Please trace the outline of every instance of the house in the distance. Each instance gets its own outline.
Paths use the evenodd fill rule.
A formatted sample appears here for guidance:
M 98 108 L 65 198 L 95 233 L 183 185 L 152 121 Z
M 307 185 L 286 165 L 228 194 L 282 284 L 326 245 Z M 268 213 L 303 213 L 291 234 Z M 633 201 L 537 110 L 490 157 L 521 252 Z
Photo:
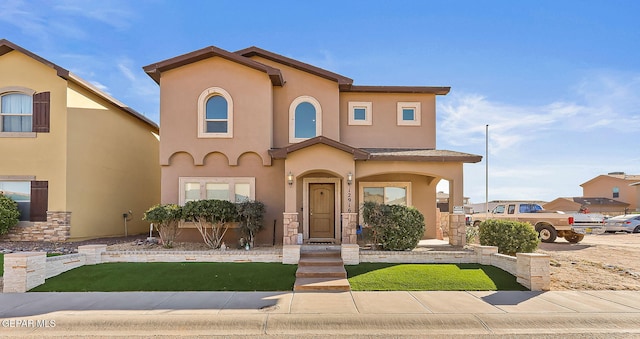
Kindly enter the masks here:
M 265 229 L 257 237 L 257 244 L 295 244 L 299 232 L 307 242 L 355 243 L 359 208 L 364 201 L 372 201 L 413 206 L 424 214 L 426 225 L 425 238 L 436 238 L 436 185 L 443 179 L 449 180 L 450 208 L 463 205 L 463 164 L 479 162 L 482 156 L 436 149 L 436 96 L 449 93 L 449 87 L 395 86 L 356 86 L 350 78 L 257 47 L 231 52 L 212 46 L 145 66 L 144 71 L 160 85 L 161 125 L 160 162 L 162 166 L 162 202 L 182 204 L 196 199 L 259 200 L 267 206 Z M 198 233 L 184 225 L 182 239 L 199 239 Z M 454 227 L 464 226 L 464 214 Z M 464 230 L 457 236 L 464 238 Z
M 580 185 L 583 189 L 583 197 L 598 197 L 615 200 L 619 202 L 628 204 L 627 211 L 640 211 L 640 192 L 638 182 L 640 182 L 640 175 L 629 175 L 623 172 L 612 172 L 605 175 L 600 175 Z M 620 208 L 617 212 L 621 214 L 625 212 L 625 208 Z
M 580 212 L 587 213 L 599 213 L 609 215 L 615 215 L 623 213 L 631 205 L 620 201 L 609 198 L 599 197 L 564 197 L 562 198 L 558 198 L 550 202 L 543 205 L 543 208 L 547 210 L 555 210 L 570 213 L 576 213 Z
M 0 47 L 0 191 L 16 200 L 21 212 L 21 222 L 3 239 L 14 240 L 42 240 L 61 241 L 140 233 L 148 230 L 148 223 L 141 220 L 144 211 L 159 201 L 160 171 L 158 157 L 158 125 L 63 68 L 9 41 L 1 39 Z

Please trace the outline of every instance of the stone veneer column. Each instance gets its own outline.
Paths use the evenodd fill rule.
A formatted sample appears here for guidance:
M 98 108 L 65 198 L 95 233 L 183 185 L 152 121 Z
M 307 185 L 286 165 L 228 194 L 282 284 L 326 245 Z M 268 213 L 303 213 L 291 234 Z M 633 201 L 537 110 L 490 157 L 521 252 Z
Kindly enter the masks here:
M 550 256 L 545 254 L 535 253 L 516 253 L 517 261 L 517 282 L 533 291 L 546 291 L 550 290 Z
M 283 235 L 283 245 L 297 245 L 297 237 L 299 226 L 298 217 L 298 213 L 288 213 L 286 211 L 283 215 L 283 228 L 284 226 Z
M 85 265 L 93 265 L 102 263 L 102 253 L 106 252 L 107 245 L 98 244 L 94 245 L 86 245 L 78 247 L 78 253 L 84 255 L 86 259 Z
M 46 275 L 46 252 L 19 252 L 4 255 L 4 260 L 3 293 L 23 293 L 39 285 L 44 284 Z
M 341 257 L 343 261 L 344 265 L 358 265 L 360 262 L 359 252 L 360 248 L 358 244 L 344 244 L 344 242 L 341 246 Z
M 342 235 L 341 244 L 357 244 L 357 219 L 358 213 L 341 213 L 342 223 Z
M 449 219 L 449 244 L 453 246 L 464 246 L 466 243 L 466 231 L 465 214 L 450 214 Z

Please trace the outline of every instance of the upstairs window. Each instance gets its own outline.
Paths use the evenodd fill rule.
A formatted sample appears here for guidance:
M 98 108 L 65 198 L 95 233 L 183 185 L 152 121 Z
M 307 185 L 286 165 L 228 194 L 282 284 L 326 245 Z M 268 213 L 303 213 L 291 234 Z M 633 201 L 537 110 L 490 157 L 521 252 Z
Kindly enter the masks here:
M 349 102 L 348 112 L 349 116 L 348 121 L 349 125 L 372 125 L 372 102 Z
M 290 106 L 290 136 L 289 141 L 293 143 L 298 142 L 321 135 L 322 131 L 322 112 L 320 104 L 315 98 L 308 96 L 302 96 L 295 99 Z
M 420 102 L 397 102 L 397 126 L 421 126 L 421 106 Z
M 5 132 L 32 132 L 32 128 L 33 124 L 32 120 L 33 112 L 33 103 L 32 96 L 19 93 L 9 93 L 1 96 L 0 113 L 1 118 L 0 123 L 1 128 L 0 131 Z
M 619 192 L 619 187 L 613 187 L 612 192 L 612 197 L 615 198 L 619 198 L 620 193 Z
M 223 89 L 218 87 L 211 87 L 202 92 L 198 100 L 198 138 L 229 138 L 233 137 L 233 102 L 229 93 Z
M 226 99 L 219 95 L 215 95 L 207 100 L 206 106 L 205 123 L 205 133 L 228 133 L 228 105 Z

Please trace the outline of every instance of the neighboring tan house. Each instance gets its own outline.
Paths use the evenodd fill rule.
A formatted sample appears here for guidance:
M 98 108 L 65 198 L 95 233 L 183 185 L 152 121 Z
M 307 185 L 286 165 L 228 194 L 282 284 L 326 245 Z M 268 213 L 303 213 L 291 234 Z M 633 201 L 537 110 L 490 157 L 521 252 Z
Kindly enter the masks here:
M 566 197 L 564 198 L 558 198 L 542 206 L 546 210 L 551 210 L 562 211 L 568 213 L 586 212 L 593 213 L 600 213 L 610 215 L 616 215 L 628 208 L 629 208 L 629 204 L 614 199 L 599 197 Z
M 638 186 L 634 185 L 640 181 L 640 175 L 628 175 L 623 172 L 612 172 L 605 175 L 600 175 L 580 185 L 583 189 L 583 197 L 601 197 L 613 199 L 625 203 L 629 204 L 628 209 L 631 211 L 640 211 L 640 199 L 638 190 Z M 624 213 L 624 208 L 618 212 Z
M 0 190 L 18 201 L 22 221 L 4 238 L 11 240 L 40 240 L 63 241 L 109 236 L 125 235 L 125 219 L 128 234 L 139 234 L 148 231 L 148 223 L 142 221 L 143 212 L 159 201 L 160 181 L 158 125 L 61 67 L 2 38 L 0 42 L 0 177 Z
M 481 156 L 436 149 L 436 96 L 448 94 L 450 87 L 357 86 L 347 77 L 255 47 L 233 52 L 212 46 L 143 67 L 146 73 L 160 85 L 160 117 L 161 125 L 160 162 L 162 166 L 161 202 L 181 204 L 192 200 L 212 198 L 234 201 L 253 199 L 264 202 L 267 208 L 264 230 L 257 237 L 257 244 L 295 244 L 299 231 L 307 242 L 355 243 L 355 232 L 360 205 L 365 200 L 414 206 L 424 214 L 426 225 L 425 237 L 436 238 L 436 186 L 441 179 L 449 180 L 451 205 L 463 205 L 463 164 L 481 162 Z M 196 231 L 183 225 L 181 239 L 200 239 Z

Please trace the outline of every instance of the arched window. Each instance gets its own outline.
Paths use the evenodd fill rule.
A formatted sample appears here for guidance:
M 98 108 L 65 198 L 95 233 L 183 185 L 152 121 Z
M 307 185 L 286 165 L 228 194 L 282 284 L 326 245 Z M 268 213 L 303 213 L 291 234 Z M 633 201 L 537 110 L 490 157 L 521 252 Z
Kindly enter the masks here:
M 218 87 L 211 87 L 202 92 L 198 101 L 198 138 L 231 138 L 233 135 L 233 102 L 229 93 L 223 89 Z
M 226 99 L 220 95 L 216 95 L 211 97 L 207 101 L 206 105 L 205 124 L 205 133 L 228 133 L 228 105 Z
M 0 131 L 5 132 L 32 132 L 32 123 L 33 105 L 32 96 L 20 93 L 8 93 L 0 96 Z
M 320 104 L 315 98 L 308 96 L 302 96 L 295 99 L 290 106 L 290 142 L 298 142 L 321 135 L 322 129 L 322 112 Z

